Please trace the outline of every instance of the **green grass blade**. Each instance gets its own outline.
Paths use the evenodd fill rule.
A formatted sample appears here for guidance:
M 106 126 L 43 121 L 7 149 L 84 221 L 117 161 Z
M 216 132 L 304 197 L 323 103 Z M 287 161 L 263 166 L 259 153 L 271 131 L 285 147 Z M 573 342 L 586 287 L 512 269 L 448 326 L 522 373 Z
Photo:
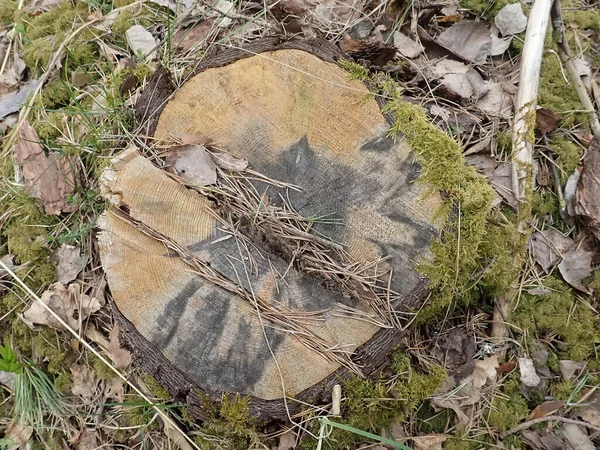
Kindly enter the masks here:
M 374 440 L 391 446 L 397 449 L 404 450 L 414 450 L 409 447 L 399 443 L 391 439 L 385 438 L 381 436 L 368 432 L 343 424 L 331 421 L 326 418 L 320 418 L 321 423 L 335 427 L 343 430 L 349 432 L 359 435 L 368 439 Z

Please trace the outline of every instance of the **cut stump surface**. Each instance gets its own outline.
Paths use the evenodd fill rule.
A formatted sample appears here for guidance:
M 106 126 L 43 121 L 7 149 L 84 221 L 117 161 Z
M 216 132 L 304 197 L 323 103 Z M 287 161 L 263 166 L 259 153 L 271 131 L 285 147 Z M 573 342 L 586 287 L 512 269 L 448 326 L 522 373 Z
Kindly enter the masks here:
M 260 195 L 268 212 L 291 208 L 311 225 L 307 229 L 328 253 L 343 247 L 340 273 L 308 271 L 312 261 L 297 240 L 293 252 L 274 246 L 260 220 L 225 213 L 217 195 L 203 195 L 181 183 L 137 152 L 130 152 L 105 175 L 107 197 L 118 205 L 101 216 L 99 240 L 102 261 L 115 304 L 138 362 L 172 392 L 200 403 L 193 386 L 218 399 L 225 391 L 252 396 L 252 413 L 265 417 L 285 417 L 284 395 L 312 402 L 328 394 L 335 380 L 352 372 L 368 376 L 385 364 L 387 354 L 402 334 L 401 322 L 385 321 L 385 309 L 396 317 L 419 306 L 426 284 L 414 268 L 415 261 L 427 256 L 429 243 L 439 230 L 434 217 L 441 203 L 438 195 L 424 196 L 427 187 L 415 182 L 419 170 L 406 143 L 387 138 L 389 125 L 364 83 L 348 80 L 345 69 L 287 43 L 288 49 L 265 51 L 250 57 L 220 55 L 218 67 L 206 68 L 182 85 L 166 103 L 156 123 L 154 137 L 164 141 L 183 132 L 210 138 L 216 148 L 248 160 L 250 169 L 298 188 L 281 187 L 245 174 L 244 182 Z M 378 275 L 378 295 L 388 294 L 382 303 L 364 301 L 364 284 L 352 290 L 340 280 L 346 272 L 369 265 Z

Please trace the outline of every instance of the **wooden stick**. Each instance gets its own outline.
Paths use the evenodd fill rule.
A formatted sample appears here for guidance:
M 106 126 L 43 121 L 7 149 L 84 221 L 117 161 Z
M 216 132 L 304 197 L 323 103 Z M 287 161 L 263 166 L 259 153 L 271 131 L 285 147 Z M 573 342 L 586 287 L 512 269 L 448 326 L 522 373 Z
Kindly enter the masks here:
M 592 114 L 590 121 L 590 127 L 595 138 L 600 139 L 600 121 L 597 116 L 595 108 L 584 84 L 573 62 L 572 54 L 568 42 L 562 17 L 562 13 L 560 0 L 555 0 L 551 12 L 553 29 L 557 37 L 556 41 L 559 48 L 559 55 L 566 68 L 567 72 L 580 101 L 586 110 Z
M 533 188 L 533 141 L 540 71 L 543 53 L 545 36 L 548 24 L 552 0 L 536 0 L 530 12 L 522 55 L 520 79 L 515 110 L 513 133 L 512 184 L 514 194 L 521 204 L 528 204 L 530 195 Z M 525 218 L 520 218 L 522 223 Z
M 578 420 L 566 418 L 561 416 L 553 415 L 549 416 L 542 417 L 527 421 L 513 428 L 500 435 L 503 440 L 507 436 L 517 433 L 526 429 L 533 425 L 549 421 L 554 421 L 582 426 L 595 431 L 600 432 L 600 428 L 586 422 Z

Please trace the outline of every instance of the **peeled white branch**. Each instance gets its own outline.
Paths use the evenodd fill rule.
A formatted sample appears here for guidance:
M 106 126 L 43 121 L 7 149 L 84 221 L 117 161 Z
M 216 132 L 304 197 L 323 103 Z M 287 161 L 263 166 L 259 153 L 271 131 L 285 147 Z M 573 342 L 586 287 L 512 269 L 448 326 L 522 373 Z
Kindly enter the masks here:
M 521 71 L 515 111 L 513 130 L 512 186 L 515 197 L 522 203 L 528 202 L 528 195 L 533 187 L 533 141 L 540 71 L 543 54 L 545 37 L 550 15 L 550 9 L 552 5 L 552 0 L 536 0 L 530 11 L 521 62 Z

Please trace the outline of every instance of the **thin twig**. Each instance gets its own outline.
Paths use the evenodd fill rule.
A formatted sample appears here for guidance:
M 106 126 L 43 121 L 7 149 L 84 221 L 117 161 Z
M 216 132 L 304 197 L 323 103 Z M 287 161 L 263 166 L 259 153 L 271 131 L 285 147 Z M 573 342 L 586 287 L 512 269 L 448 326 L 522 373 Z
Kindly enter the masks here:
M 590 127 L 595 138 L 600 140 L 600 123 L 595 108 L 584 84 L 573 62 L 572 54 L 568 42 L 562 17 L 562 13 L 560 0 L 555 0 L 551 10 L 552 22 L 554 33 L 557 37 L 556 41 L 559 48 L 559 55 L 565 66 L 571 82 L 585 110 L 591 113 Z
M 510 435 L 517 433 L 537 424 L 549 421 L 554 421 L 577 425 L 582 426 L 595 431 L 600 432 L 600 427 L 591 424 L 583 421 L 572 419 L 567 418 L 560 416 L 554 415 L 550 415 L 552 416 L 547 416 L 530 420 L 523 423 L 518 426 L 511 429 L 501 435 L 502 439 Z

